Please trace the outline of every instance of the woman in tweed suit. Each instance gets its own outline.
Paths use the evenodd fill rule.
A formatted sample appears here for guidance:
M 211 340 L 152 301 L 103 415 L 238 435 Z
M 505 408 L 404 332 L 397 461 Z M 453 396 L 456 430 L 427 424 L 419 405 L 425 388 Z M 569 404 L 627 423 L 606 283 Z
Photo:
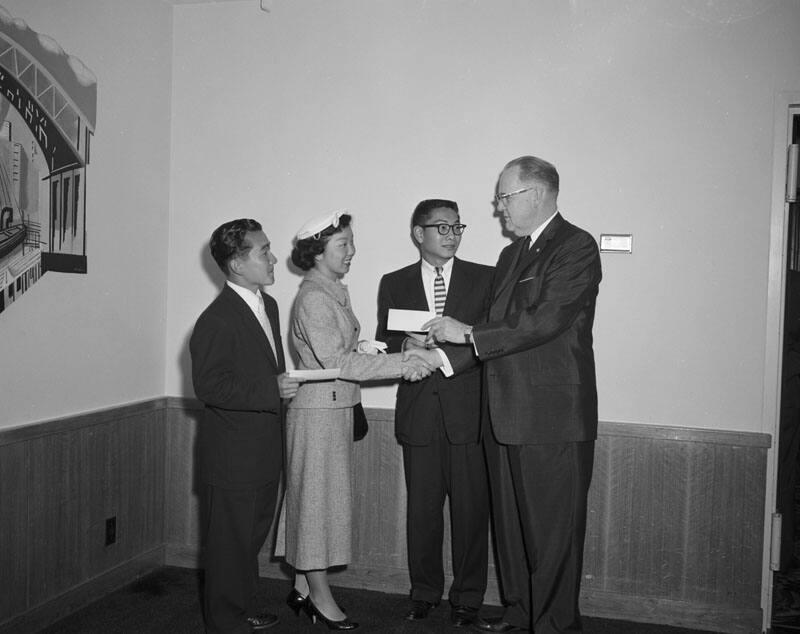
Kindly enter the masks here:
M 331 629 L 355 629 L 358 625 L 348 620 L 332 597 L 327 576 L 328 567 L 346 565 L 351 559 L 352 512 L 351 462 L 353 443 L 353 406 L 361 401 L 359 381 L 402 377 L 415 380 L 427 376 L 439 359 L 404 358 L 405 354 L 364 354 L 358 352 L 360 325 L 352 311 L 348 290 L 341 280 L 348 271 L 355 251 L 350 215 L 337 212 L 311 221 L 300 230 L 292 256 L 293 263 L 307 272 L 295 300 L 291 324 L 291 340 L 298 355 L 300 369 L 341 368 L 340 378 L 330 381 L 305 382 L 289 405 L 286 426 L 286 490 L 276 549 L 296 571 L 295 584 L 286 602 L 299 614 L 301 608 L 314 620 L 319 617 Z

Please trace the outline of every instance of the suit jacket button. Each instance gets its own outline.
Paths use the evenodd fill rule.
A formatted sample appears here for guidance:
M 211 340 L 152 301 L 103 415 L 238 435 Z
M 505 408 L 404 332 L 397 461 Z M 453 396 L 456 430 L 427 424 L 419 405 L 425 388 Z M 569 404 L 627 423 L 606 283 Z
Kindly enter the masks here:
M 334 390 L 332 393 L 332 400 L 335 401 L 336 401 L 336 393 Z

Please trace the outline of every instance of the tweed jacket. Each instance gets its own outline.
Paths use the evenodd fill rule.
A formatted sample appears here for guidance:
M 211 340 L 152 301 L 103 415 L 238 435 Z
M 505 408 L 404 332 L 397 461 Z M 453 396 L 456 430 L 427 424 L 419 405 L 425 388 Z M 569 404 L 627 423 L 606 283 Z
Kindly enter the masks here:
M 350 407 L 361 401 L 359 381 L 398 378 L 401 374 L 401 354 L 388 354 L 371 355 L 359 353 L 357 349 L 360 331 L 360 325 L 352 310 L 347 285 L 329 279 L 312 268 L 306 275 L 295 299 L 291 323 L 291 342 L 299 358 L 298 369 L 322 369 L 341 368 L 340 379 L 328 381 L 316 381 L 303 383 L 289 405 L 290 408 L 341 408 Z

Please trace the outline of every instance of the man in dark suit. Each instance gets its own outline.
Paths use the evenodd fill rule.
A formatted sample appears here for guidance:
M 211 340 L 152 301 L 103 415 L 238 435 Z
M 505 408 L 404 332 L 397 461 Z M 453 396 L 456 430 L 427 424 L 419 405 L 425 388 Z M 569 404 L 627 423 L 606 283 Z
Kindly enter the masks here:
M 242 219 L 225 223 L 215 230 L 210 241 L 211 254 L 228 279 L 219 296 L 206 308 L 197 321 L 190 340 L 193 382 L 196 396 L 206 405 L 198 429 L 199 464 L 205 556 L 204 609 L 207 633 L 245 633 L 270 627 L 279 621 L 276 615 L 259 613 L 253 604 L 258 578 L 258 554 L 268 534 L 273 517 L 282 466 L 282 398 L 291 398 L 297 391 L 298 381 L 286 376 L 276 301 L 260 289 L 273 283 L 275 258 L 259 222 Z
M 444 588 L 444 575 L 442 553 L 444 529 L 443 508 L 445 497 L 449 496 L 452 540 L 453 582 L 449 591 L 452 624 L 459 627 L 468 626 L 476 620 L 487 584 L 488 518 L 488 486 L 482 446 L 480 442 L 480 410 L 481 378 L 478 365 L 450 380 L 438 372 L 417 383 L 403 382 L 398 387 L 395 416 L 396 436 L 402 445 L 407 493 L 407 539 L 412 605 L 406 616 L 409 620 L 424 619 L 441 598 Z M 380 282 L 377 338 L 387 342 L 390 353 L 425 344 L 400 332 L 386 330 L 389 309 L 433 311 L 470 322 L 478 320 L 485 311 L 493 271 L 492 267 L 460 260 L 455 257 L 465 225 L 461 224 L 457 203 L 447 200 L 432 199 L 419 202 L 412 216 L 412 236 L 420 251 L 420 261 L 385 275 Z
M 471 365 L 474 352 L 483 363 L 491 431 L 485 435 L 500 578 L 506 609 L 502 618 L 478 622 L 481 630 L 500 632 L 532 629 L 538 634 L 582 631 L 578 602 L 582 568 L 588 490 L 592 473 L 597 424 L 597 401 L 592 329 L 601 270 L 598 248 L 591 235 L 564 220 L 557 210 L 559 176 L 552 164 L 530 155 L 513 160 L 501 172 L 496 189 L 496 203 L 507 229 L 520 238 L 500 252 L 487 321 L 473 326 L 445 317 L 431 321 L 429 339 L 465 343 L 460 352 L 449 352 L 454 370 Z

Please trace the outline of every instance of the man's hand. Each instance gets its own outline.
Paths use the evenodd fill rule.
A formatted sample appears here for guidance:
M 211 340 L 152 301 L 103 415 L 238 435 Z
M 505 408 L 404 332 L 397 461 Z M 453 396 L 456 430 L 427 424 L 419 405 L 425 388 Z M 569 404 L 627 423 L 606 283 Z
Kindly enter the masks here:
M 403 353 L 403 360 L 404 364 L 403 373 L 403 378 L 409 381 L 417 381 L 427 377 L 437 368 L 443 364 L 442 360 L 436 351 L 422 348 L 413 348 Z
M 422 340 L 409 336 L 404 339 L 401 349 L 404 351 L 411 349 L 425 349 L 429 346 Z
M 280 396 L 283 399 L 292 399 L 296 394 L 300 385 L 304 382 L 304 380 L 288 376 L 288 374 L 284 373 L 277 376 Z
M 422 329 L 429 329 L 426 341 L 430 343 L 443 342 L 447 342 L 465 344 L 465 334 L 470 332 L 470 326 L 447 316 L 442 317 L 437 317 L 423 324 Z

